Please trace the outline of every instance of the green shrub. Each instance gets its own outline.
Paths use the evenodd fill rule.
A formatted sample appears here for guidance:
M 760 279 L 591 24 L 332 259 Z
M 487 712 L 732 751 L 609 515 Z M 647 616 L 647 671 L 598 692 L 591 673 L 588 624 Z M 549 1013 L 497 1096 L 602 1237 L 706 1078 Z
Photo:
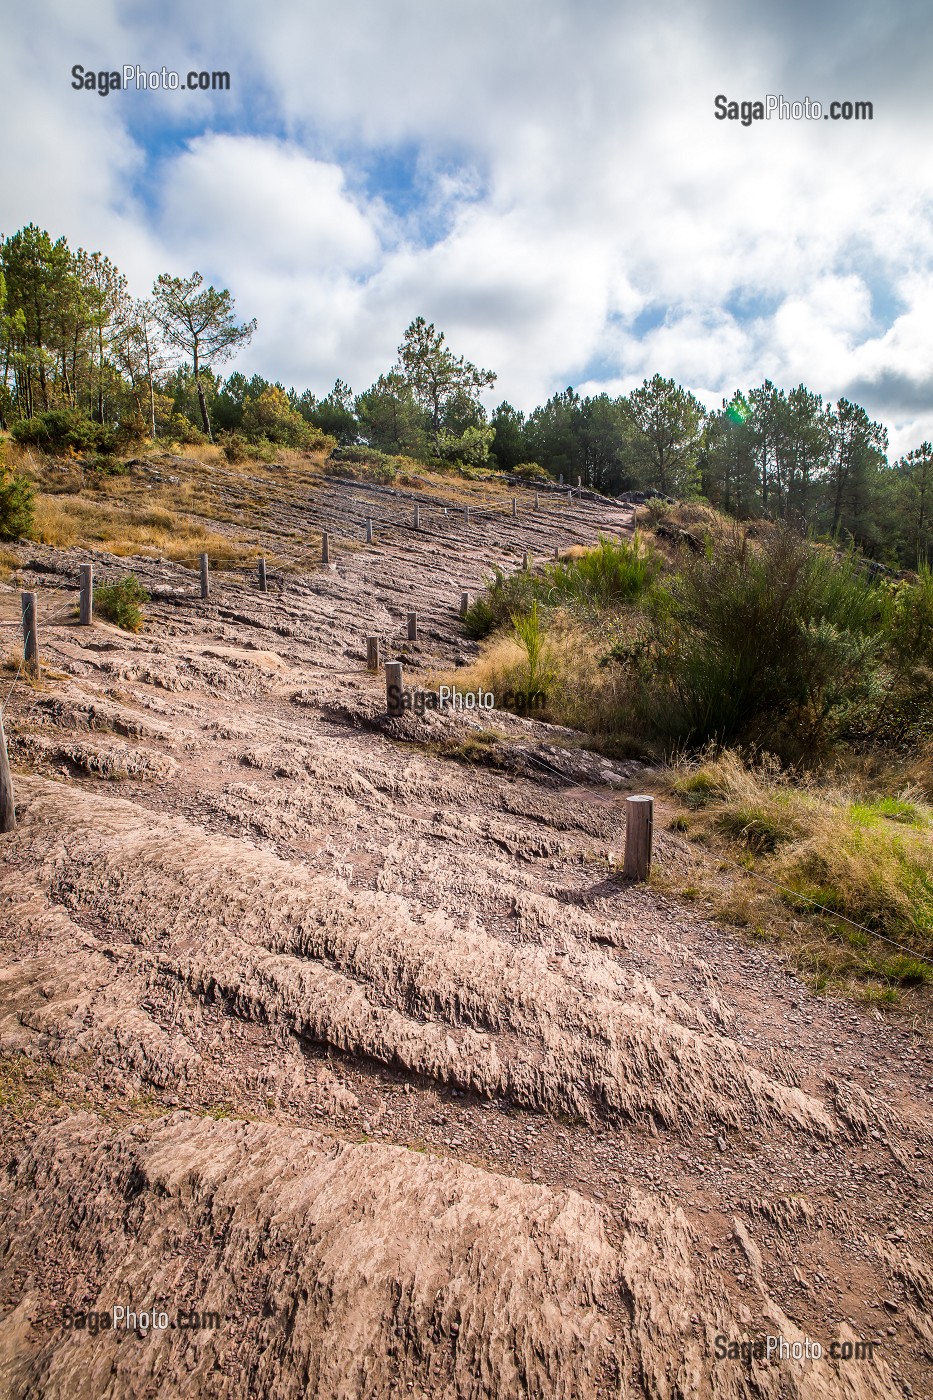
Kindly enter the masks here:
M 601 607 L 616 603 L 635 601 L 644 594 L 657 577 L 661 561 L 655 552 L 644 550 L 637 533 L 631 542 L 601 536 L 597 547 L 586 551 L 583 555 L 548 565 L 537 590 L 551 603 L 590 605 Z
M 96 452 L 113 453 L 117 445 L 117 434 L 110 426 L 98 424 L 76 410 L 58 408 L 15 423 L 12 428 L 12 435 L 18 443 L 35 445 L 51 452 L 65 452 L 70 450 L 76 453 Z
M 640 684 L 636 699 L 644 724 L 667 742 L 696 746 L 709 742 L 755 741 L 786 757 L 813 751 L 862 731 L 884 692 L 882 629 L 891 610 L 888 592 L 859 573 L 851 560 L 840 561 L 787 530 L 778 530 L 755 544 L 737 529 L 701 554 L 682 557 L 667 589 L 656 588 L 646 599 L 650 622 L 648 642 L 639 655 L 626 658 Z
M 94 589 L 94 604 L 96 612 L 102 617 L 127 631 L 138 632 L 142 627 L 144 619 L 140 605 L 149 601 L 149 595 L 136 576 L 131 574 L 117 582 L 102 585 Z
M 493 630 L 496 624 L 496 615 L 487 599 L 480 597 L 470 604 L 463 618 L 463 625 L 466 635 L 476 641 L 489 635 Z
M 34 517 L 34 488 L 25 476 L 14 473 L 0 456 L 0 539 L 12 540 L 24 538 L 30 534 Z

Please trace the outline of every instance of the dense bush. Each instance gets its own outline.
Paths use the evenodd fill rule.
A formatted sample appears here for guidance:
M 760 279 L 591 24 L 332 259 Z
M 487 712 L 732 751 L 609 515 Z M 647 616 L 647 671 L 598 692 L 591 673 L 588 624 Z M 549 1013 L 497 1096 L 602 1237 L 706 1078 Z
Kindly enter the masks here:
M 20 539 L 30 535 L 34 517 L 34 490 L 31 484 L 24 476 L 14 473 L 7 464 L 3 452 L 4 444 L 0 443 L 0 538 L 9 540 Z
M 137 632 L 141 629 L 144 620 L 141 605 L 149 600 L 149 595 L 136 576 L 131 574 L 121 580 L 113 583 L 101 585 L 94 590 L 94 609 L 100 616 L 127 631 Z
M 890 585 L 863 572 L 854 556 L 840 558 L 783 528 L 753 542 L 737 528 L 697 555 L 682 557 L 665 587 L 652 589 L 642 629 L 615 653 L 628 668 L 634 684 L 633 704 L 646 730 L 670 744 L 694 746 L 709 742 L 758 742 L 788 758 L 820 752 L 839 742 L 872 738 L 896 694 L 907 704 L 918 679 L 897 662 L 893 625 L 898 603 Z
M 12 436 L 19 443 L 35 445 L 51 452 L 92 452 L 112 453 L 117 445 L 117 433 L 113 428 L 95 422 L 79 412 L 71 409 L 55 409 L 15 423 L 12 428 Z

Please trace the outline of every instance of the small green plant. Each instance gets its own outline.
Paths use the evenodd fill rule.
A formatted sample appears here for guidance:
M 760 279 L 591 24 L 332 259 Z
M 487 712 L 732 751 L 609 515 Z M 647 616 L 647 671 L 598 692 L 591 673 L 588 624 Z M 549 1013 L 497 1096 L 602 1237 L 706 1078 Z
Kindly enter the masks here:
M 102 585 L 94 590 L 94 604 L 96 612 L 102 617 L 127 631 L 138 632 L 143 625 L 144 617 L 140 605 L 149 601 L 149 595 L 136 576 L 131 574 L 120 581 Z
M 513 615 L 511 619 L 516 641 L 525 653 L 528 665 L 527 692 L 531 696 L 546 689 L 550 674 L 542 617 L 536 599 L 532 603 L 527 613 Z
M 23 538 L 30 534 L 34 518 L 34 490 L 30 482 L 23 476 L 14 473 L 0 457 L 0 538 L 11 540 Z

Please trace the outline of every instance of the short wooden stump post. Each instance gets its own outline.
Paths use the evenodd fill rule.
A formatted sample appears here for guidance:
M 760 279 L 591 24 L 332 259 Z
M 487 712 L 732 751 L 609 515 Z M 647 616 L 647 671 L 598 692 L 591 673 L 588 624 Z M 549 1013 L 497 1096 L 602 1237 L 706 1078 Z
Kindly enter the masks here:
M 650 872 L 652 853 L 653 815 L 653 796 L 634 795 L 626 798 L 626 818 L 623 874 L 626 879 L 641 882 L 647 881 Z
M 9 833 L 16 829 L 15 809 L 13 787 L 5 734 L 2 718 L 0 715 L 0 833 Z
M 80 566 L 79 626 L 91 626 L 93 619 L 93 566 L 89 564 Z
M 403 692 L 403 668 L 401 663 L 385 663 L 386 682 L 387 714 L 391 716 L 400 716 L 404 713 Z
M 512 514 L 513 518 L 517 516 L 517 498 L 513 496 L 512 501 Z
M 208 598 L 210 590 L 209 567 L 209 559 L 207 553 L 200 553 L 200 594 L 202 599 Z
M 371 671 L 378 671 L 380 663 L 379 649 L 379 641 L 378 637 L 372 636 L 367 638 L 367 669 Z
M 409 611 L 407 615 L 407 637 L 409 641 L 418 641 L 417 613 L 414 611 Z
M 415 529 L 421 529 L 420 518 L 420 508 L 418 504 L 415 504 L 413 512 L 413 525 Z
M 523 555 L 523 561 L 522 566 L 523 570 L 527 571 L 530 567 L 531 557 L 529 552 L 525 551 Z
M 266 563 L 265 557 L 260 557 L 258 564 L 258 581 L 259 591 L 266 593 L 268 590 L 267 582 Z
M 539 493 L 536 491 L 534 499 L 534 508 L 537 512 L 540 508 L 540 502 Z
M 322 543 L 321 547 L 322 551 L 321 555 L 323 564 L 329 564 L 330 560 L 329 533 L 322 531 Z
M 373 521 L 371 517 L 366 519 L 366 544 L 373 544 Z
M 40 667 L 37 619 L 37 596 L 35 592 L 23 592 L 21 596 L 22 606 L 22 624 L 24 647 L 24 668 L 34 676 L 38 676 Z
M 460 598 L 460 605 L 459 614 L 461 618 L 465 617 L 469 609 L 470 603 L 470 597 L 469 592 L 462 592 Z

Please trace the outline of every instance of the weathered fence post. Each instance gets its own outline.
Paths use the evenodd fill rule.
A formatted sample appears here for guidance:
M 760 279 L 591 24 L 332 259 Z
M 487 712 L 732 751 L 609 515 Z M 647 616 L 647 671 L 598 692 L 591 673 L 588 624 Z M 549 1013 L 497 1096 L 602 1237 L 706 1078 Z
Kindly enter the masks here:
M 326 532 L 322 532 L 322 542 L 321 546 L 322 550 L 322 563 L 326 565 L 330 563 L 329 534 Z
M 39 651 L 37 621 L 37 596 L 35 592 L 23 592 L 21 596 L 22 602 L 22 624 L 24 644 L 24 668 L 36 677 L 39 672 Z
M 413 514 L 413 525 L 415 529 L 421 529 L 420 520 L 420 508 L 418 504 L 415 504 Z
M 373 544 L 373 521 L 371 517 L 366 519 L 366 544 Z
M 391 716 L 399 716 L 404 713 L 403 692 L 403 668 L 401 663 L 386 663 L 385 667 L 386 679 L 387 713 Z
M 462 592 L 460 599 L 460 607 L 459 614 L 461 618 L 465 616 L 469 609 L 470 603 L 470 597 L 469 592 Z
M 380 662 L 379 651 L 379 641 L 378 637 L 372 636 L 367 638 L 367 669 L 371 671 L 378 671 Z
M 523 561 L 522 566 L 523 570 L 527 571 L 530 566 L 530 553 L 526 550 L 523 555 Z
M 14 797 L 11 772 L 2 715 L 0 715 L 0 833 L 9 833 L 16 829 Z
M 513 496 L 512 499 L 512 515 L 514 519 L 517 515 L 517 498 Z
M 554 548 L 554 556 L 555 560 L 559 559 L 559 546 L 555 545 Z
M 562 472 L 559 476 L 559 484 L 562 486 L 564 482 L 564 478 Z
M 573 491 L 570 487 L 567 492 L 567 499 L 568 503 L 572 503 Z
M 258 581 L 259 591 L 266 593 L 268 590 L 267 582 L 266 563 L 265 556 L 260 556 L 258 563 Z
M 536 491 L 534 499 L 534 508 L 537 512 L 540 508 L 540 504 L 539 493 Z
M 417 615 L 416 611 L 409 611 L 407 614 L 407 637 L 409 641 L 417 641 L 418 637 L 417 619 Z
M 207 553 L 200 553 L 200 590 L 202 599 L 208 598 L 210 589 L 209 570 L 209 559 Z
M 93 566 L 89 564 L 80 566 L 80 586 L 79 623 L 83 626 L 91 626 L 93 619 Z
M 578 474 L 577 483 L 577 487 L 578 493 L 582 488 L 582 478 Z
M 641 882 L 647 881 L 649 875 L 652 855 L 653 815 L 653 797 L 640 795 L 626 798 L 626 818 L 623 874 L 625 878 Z

